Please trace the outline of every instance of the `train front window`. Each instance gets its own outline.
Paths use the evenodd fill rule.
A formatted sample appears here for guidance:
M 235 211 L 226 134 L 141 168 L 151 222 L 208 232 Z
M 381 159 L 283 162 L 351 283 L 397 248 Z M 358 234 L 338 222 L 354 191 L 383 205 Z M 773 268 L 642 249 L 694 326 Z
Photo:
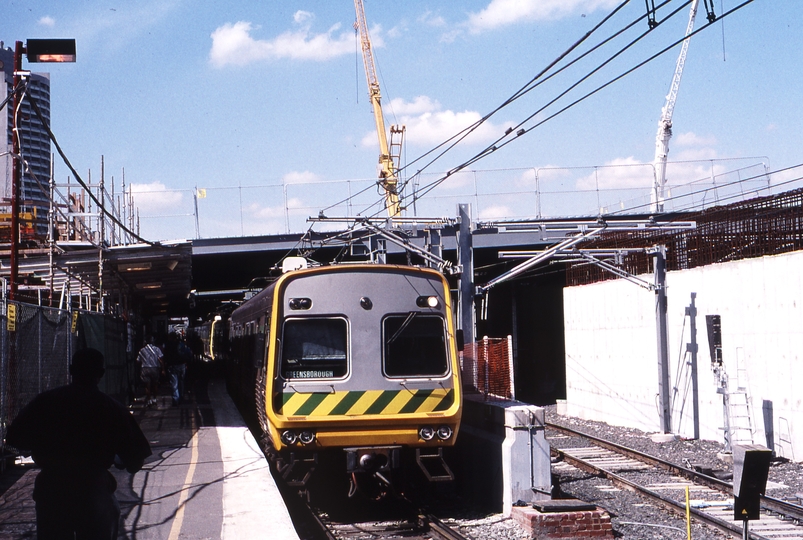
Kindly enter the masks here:
M 301 319 L 289 319 L 284 322 L 282 342 L 281 375 L 285 379 L 305 379 L 340 378 L 345 376 L 348 368 L 347 355 L 347 323 L 345 319 L 337 318 L 305 318 Z
M 404 315 L 392 315 L 385 318 L 383 322 L 384 373 L 390 377 L 421 377 L 442 376 L 448 373 L 448 368 L 444 319 L 439 316 L 427 315 L 417 312 L 412 312 Z

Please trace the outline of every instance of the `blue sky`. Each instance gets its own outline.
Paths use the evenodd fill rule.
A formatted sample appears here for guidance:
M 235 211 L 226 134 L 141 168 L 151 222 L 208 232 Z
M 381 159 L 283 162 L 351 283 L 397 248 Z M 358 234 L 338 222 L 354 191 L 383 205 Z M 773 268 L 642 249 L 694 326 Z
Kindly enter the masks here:
M 61 65 L 27 64 L 34 71 L 51 71 L 52 130 L 78 172 L 97 180 L 104 155 L 107 183 L 114 177 L 118 192 L 124 169 L 126 184 L 134 186 L 142 235 L 150 239 L 195 237 L 193 189 L 205 188 L 207 197 L 198 200 L 198 224 L 201 237 L 278 233 L 305 229 L 305 218 L 325 208 L 327 215 L 381 214 L 374 182 L 378 150 L 361 57 L 357 56 L 352 1 L 235 1 L 219 3 L 184 0 L 159 0 L 122 3 L 104 0 L 6 1 L 1 35 L 6 47 L 33 37 L 75 37 L 78 62 Z M 620 4 L 620 0 L 416 0 L 397 2 L 365 0 L 387 124 L 407 125 L 403 163 L 410 162 L 483 115 L 495 109 Z M 472 202 L 478 218 L 583 214 L 631 208 L 640 204 L 651 184 L 657 125 L 680 50 L 675 49 L 473 164 L 470 171 L 455 175 L 407 209 L 408 215 L 453 215 L 456 202 Z M 675 111 L 669 158 L 669 180 L 680 194 L 681 184 L 749 177 L 801 163 L 801 70 L 803 2 L 757 0 L 692 38 Z M 528 117 L 648 28 L 643 20 L 618 39 L 493 115 L 480 129 L 414 179 L 412 174 L 427 161 L 417 161 L 404 172 L 407 194 L 461 163 Z M 523 125 L 526 129 L 682 37 L 689 17 L 682 0 L 672 0 L 656 14 L 661 26 L 563 99 Z M 645 13 L 645 2 L 632 0 L 588 41 L 595 44 Z M 736 0 L 714 0 L 717 15 L 742 3 Z M 57 157 L 56 182 L 65 183 L 69 172 Z M 707 22 L 701 1 L 697 27 Z M 328 207 L 362 191 L 351 203 Z

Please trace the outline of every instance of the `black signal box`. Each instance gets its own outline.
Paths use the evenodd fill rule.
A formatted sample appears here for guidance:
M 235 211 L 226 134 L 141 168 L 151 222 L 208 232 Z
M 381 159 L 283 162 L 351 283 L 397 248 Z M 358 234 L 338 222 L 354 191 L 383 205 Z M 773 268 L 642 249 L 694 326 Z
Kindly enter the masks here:
M 760 496 L 765 493 L 770 461 L 773 453 L 768 449 L 760 445 L 733 445 L 733 482 L 734 504 L 734 519 L 743 521 L 760 519 Z

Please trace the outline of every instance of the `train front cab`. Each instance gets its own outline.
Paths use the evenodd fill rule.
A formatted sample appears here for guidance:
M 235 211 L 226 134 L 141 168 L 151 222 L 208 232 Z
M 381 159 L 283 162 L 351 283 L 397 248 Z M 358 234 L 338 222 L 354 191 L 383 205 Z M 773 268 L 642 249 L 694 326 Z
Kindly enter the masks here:
M 285 275 L 275 286 L 271 335 L 279 337 L 269 342 L 267 373 L 273 373 L 265 404 L 272 443 L 284 456 L 331 450 L 345 452 L 347 473 L 388 473 L 398 466 L 403 452 L 415 452 L 416 461 L 429 480 L 451 480 L 451 471 L 443 459 L 442 447 L 453 446 L 459 430 L 462 400 L 457 353 L 448 283 L 440 273 L 422 268 L 363 265 L 306 270 Z

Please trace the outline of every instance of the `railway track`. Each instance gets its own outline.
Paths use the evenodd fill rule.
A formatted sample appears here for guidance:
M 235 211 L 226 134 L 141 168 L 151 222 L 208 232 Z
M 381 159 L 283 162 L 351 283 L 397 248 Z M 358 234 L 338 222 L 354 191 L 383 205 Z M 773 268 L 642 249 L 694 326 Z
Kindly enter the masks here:
M 468 538 L 424 509 L 419 508 L 411 501 L 403 497 L 396 499 L 391 515 L 387 515 L 387 507 L 383 510 L 378 509 L 374 516 L 369 509 L 363 508 L 355 514 L 335 518 L 310 506 L 303 496 L 295 501 L 302 506 L 314 531 L 309 531 L 305 537 L 330 540 L 358 540 L 402 538 L 409 540 L 468 540 Z
M 569 437 L 578 437 L 587 441 L 587 446 L 576 446 L 572 448 L 556 448 L 553 444 L 552 451 L 564 465 L 558 463 L 552 467 L 571 466 L 606 478 L 618 487 L 639 493 L 665 509 L 686 516 L 685 494 L 687 486 L 693 500 L 689 511 L 693 519 L 715 528 L 724 533 L 736 537 L 743 536 L 743 522 L 733 520 L 733 496 L 731 483 L 638 451 L 559 425 L 547 423 L 547 429 Z M 786 501 L 764 496 L 761 502 L 763 512 L 760 520 L 749 522 L 750 538 L 757 540 L 789 539 L 803 539 L 803 507 Z
M 433 516 L 426 514 L 421 514 L 414 519 L 386 521 L 351 523 L 333 523 L 323 519 L 321 523 L 328 531 L 326 536 L 328 540 L 399 538 L 403 538 L 411 540 L 427 540 L 431 539 L 440 540 L 467 540 L 464 536 Z

